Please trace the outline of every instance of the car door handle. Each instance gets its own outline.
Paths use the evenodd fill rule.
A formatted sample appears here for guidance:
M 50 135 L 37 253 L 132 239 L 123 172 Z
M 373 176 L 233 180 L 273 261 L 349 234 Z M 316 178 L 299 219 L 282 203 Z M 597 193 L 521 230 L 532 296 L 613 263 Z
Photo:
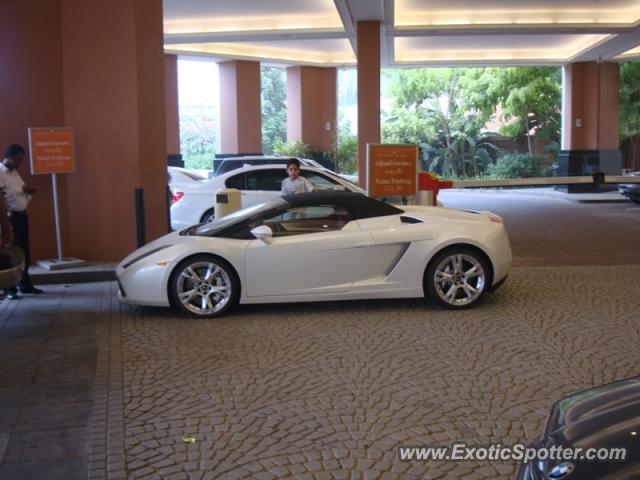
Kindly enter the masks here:
M 361 241 L 363 242 L 358 242 L 354 244 L 354 247 L 359 248 L 366 247 L 370 247 L 374 245 L 374 242 L 370 241 Z

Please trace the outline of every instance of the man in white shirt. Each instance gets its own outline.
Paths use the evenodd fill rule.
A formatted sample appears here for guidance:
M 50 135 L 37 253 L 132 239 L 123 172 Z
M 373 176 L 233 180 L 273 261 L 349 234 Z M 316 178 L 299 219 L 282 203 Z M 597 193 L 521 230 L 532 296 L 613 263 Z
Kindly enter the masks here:
M 300 176 L 300 164 L 299 160 L 294 158 L 289 160 L 286 167 L 287 168 L 288 178 L 286 178 L 282 181 L 281 196 L 314 191 L 313 185 L 305 178 Z
M 24 160 L 25 154 L 24 148 L 19 145 L 12 145 L 6 149 L 5 157 L 0 164 L 0 188 L 11 214 L 10 221 L 13 228 L 14 243 L 24 251 L 25 259 L 25 266 L 21 280 L 18 286 L 21 293 L 28 293 L 37 294 L 44 292 L 33 286 L 28 270 L 30 264 L 29 227 L 27 209 L 31 196 L 37 189 L 24 183 L 17 170 Z M 11 299 L 18 299 L 18 291 L 14 288 L 5 290 L 5 295 Z

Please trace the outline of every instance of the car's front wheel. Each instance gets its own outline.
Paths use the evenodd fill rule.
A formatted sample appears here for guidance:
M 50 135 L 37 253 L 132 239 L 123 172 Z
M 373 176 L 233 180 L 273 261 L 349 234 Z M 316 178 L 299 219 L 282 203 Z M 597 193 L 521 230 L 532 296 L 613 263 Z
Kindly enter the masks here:
M 170 281 L 170 295 L 172 305 L 188 315 L 201 318 L 213 318 L 221 315 L 237 303 L 239 295 L 239 281 L 235 272 L 229 263 L 222 259 L 211 255 L 198 255 L 189 258 L 180 263 L 172 273 Z
M 215 220 L 215 213 L 213 209 L 209 209 L 202 215 L 201 219 L 201 223 L 209 223 Z
M 452 309 L 462 309 L 471 307 L 481 300 L 489 286 L 490 276 L 489 268 L 484 257 L 471 248 L 459 247 L 453 247 L 439 253 L 430 262 L 425 273 L 425 292 L 428 298 L 441 306 Z

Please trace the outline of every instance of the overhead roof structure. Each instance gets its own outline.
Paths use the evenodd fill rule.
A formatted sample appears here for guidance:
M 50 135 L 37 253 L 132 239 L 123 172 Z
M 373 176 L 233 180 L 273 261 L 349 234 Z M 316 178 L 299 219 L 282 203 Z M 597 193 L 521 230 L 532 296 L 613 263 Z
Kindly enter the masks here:
M 356 64 L 356 25 L 358 21 L 377 20 L 381 22 L 382 66 L 559 65 L 580 61 L 607 61 L 640 59 L 640 0 L 452 0 L 233 0 L 164 0 L 165 51 L 180 54 L 205 55 L 220 59 L 246 59 L 281 64 L 328 66 L 347 66 Z

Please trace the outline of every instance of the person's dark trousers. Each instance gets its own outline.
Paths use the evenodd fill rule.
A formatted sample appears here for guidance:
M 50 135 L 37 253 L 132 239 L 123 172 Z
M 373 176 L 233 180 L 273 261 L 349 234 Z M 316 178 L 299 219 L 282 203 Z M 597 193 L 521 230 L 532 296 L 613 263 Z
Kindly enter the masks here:
M 22 212 L 13 211 L 11 215 L 10 220 L 13 230 L 14 240 L 14 244 L 20 247 L 24 251 L 25 261 L 25 266 L 19 286 L 23 289 L 32 287 L 31 279 L 28 270 L 31 261 L 29 243 L 29 230 L 28 217 L 26 211 Z M 14 289 L 6 289 L 5 293 L 13 292 L 17 291 Z

